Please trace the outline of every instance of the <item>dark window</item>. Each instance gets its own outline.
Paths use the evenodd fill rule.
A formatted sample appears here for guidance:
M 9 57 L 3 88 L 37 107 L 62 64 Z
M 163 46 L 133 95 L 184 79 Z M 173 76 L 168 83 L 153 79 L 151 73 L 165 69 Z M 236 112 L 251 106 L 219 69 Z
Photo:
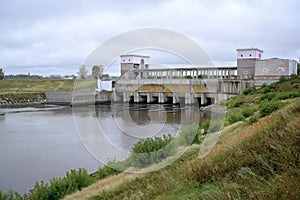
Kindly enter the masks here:
M 249 54 L 250 57 L 253 55 Z
M 241 57 L 243 57 L 243 54 L 241 54 Z

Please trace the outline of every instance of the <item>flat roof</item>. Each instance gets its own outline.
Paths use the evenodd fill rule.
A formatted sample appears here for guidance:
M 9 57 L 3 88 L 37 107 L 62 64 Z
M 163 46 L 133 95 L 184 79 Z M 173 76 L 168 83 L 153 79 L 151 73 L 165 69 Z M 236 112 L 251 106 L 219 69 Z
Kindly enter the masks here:
M 137 57 L 150 58 L 150 56 L 139 55 L 133 54 L 123 54 L 125 55 L 120 55 L 120 57 L 125 57 L 130 56 Z
M 242 48 L 236 49 L 237 51 L 248 50 L 256 50 L 262 52 L 263 52 L 263 50 L 256 48 L 252 48 L 254 47 L 250 48 Z

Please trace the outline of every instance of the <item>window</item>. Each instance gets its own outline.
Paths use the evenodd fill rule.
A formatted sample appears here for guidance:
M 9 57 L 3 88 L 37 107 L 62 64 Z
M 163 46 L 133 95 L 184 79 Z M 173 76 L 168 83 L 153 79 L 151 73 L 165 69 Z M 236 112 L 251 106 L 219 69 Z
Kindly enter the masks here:
M 249 54 L 250 57 L 253 55 Z
M 243 54 L 241 54 L 241 57 L 243 57 Z

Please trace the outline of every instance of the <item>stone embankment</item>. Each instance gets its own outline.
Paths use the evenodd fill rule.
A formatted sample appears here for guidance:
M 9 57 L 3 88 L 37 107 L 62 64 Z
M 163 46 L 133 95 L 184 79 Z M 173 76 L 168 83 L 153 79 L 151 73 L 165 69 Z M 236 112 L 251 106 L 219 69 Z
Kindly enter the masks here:
M 106 103 L 111 101 L 111 93 L 103 91 L 104 92 L 96 92 L 98 93 L 92 92 L 57 92 L 35 93 L 10 93 L 0 94 L 0 107 L 18 107 L 35 105 L 40 104 L 45 104 L 68 105 L 77 104 L 82 105 L 88 105 Z
M 22 106 L 39 104 L 46 103 L 47 101 L 47 99 L 44 93 L 9 93 L 5 94 L 0 94 L 0 107 L 7 107 Z

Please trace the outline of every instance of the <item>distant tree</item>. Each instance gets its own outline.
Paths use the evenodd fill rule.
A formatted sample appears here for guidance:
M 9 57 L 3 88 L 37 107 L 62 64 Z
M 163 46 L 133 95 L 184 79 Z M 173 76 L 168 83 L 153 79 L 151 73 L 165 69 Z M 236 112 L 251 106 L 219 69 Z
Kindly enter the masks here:
M 96 65 L 92 67 L 92 74 L 93 78 L 97 79 L 97 78 L 101 77 L 103 70 L 103 66 L 99 65 L 101 66 L 99 66 Z
M 297 73 L 300 77 L 300 63 L 297 63 Z
M 0 80 L 3 80 L 4 78 L 4 72 L 2 68 L 0 68 Z
M 87 70 L 85 65 L 83 65 L 79 67 L 79 71 L 77 73 L 79 77 L 79 79 L 85 79 L 87 76 L 88 70 Z

